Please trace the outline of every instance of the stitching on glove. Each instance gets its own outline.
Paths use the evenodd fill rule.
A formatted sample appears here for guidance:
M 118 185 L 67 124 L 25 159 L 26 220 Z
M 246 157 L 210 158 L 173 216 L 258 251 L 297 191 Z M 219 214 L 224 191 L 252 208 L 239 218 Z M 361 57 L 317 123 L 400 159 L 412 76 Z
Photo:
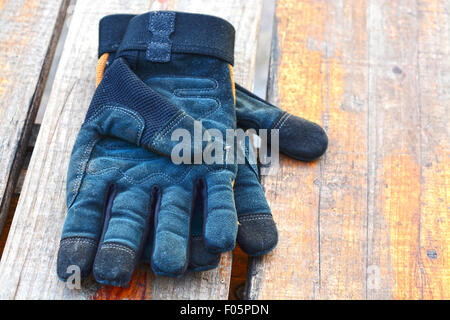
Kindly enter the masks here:
M 279 124 L 279 128 L 277 129 L 281 129 L 284 125 L 286 121 L 290 118 L 291 114 L 287 114 L 287 116 L 283 119 L 282 123 Z
M 198 45 L 190 44 L 186 46 L 184 46 L 179 44 L 175 44 L 173 45 L 172 46 L 172 52 L 178 53 L 182 53 L 186 51 L 190 53 L 192 49 L 200 49 L 198 50 L 207 49 L 211 49 L 219 53 L 224 56 L 229 56 L 229 52 L 218 48 L 205 45 Z M 148 44 L 146 41 L 127 41 L 129 42 L 124 42 L 122 46 L 125 48 L 131 47 L 131 46 L 136 49 L 134 50 L 139 50 L 146 49 Z M 130 50 L 132 49 L 128 49 L 126 50 Z M 178 52 L 181 51 L 183 52 Z
M 215 79 L 211 78 L 201 77 L 168 77 L 166 78 L 178 79 L 176 78 L 187 79 L 194 79 L 207 80 L 213 82 L 213 86 L 210 88 L 201 88 L 197 89 L 193 88 L 181 88 L 173 90 L 172 94 L 177 97 L 184 99 L 201 99 L 214 100 L 216 104 L 216 108 L 211 108 L 206 111 L 202 112 L 199 120 L 212 116 L 218 110 L 222 107 L 220 100 L 214 96 L 209 96 L 193 95 L 189 95 L 189 92 L 207 93 L 216 91 L 219 87 L 219 83 Z M 186 92 L 185 96 L 182 92 Z
M 102 169 L 102 170 L 95 172 L 89 172 L 89 174 L 94 176 L 97 175 L 101 175 L 108 172 L 114 171 L 118 171 L 121 176 L 129 183 L 134 185 L 138 185 L 146 182 L 151 179 L 155 176 L 162 176 L 173 183 L 181 183 L 192 170 L 193 169 L 190 169 L 186 170 L 179 180 L 175 180 L 170 176 L 162 172 L 160 172 L 152 173 L 146 176 L 139 180 L 136 180 L 131 177 L 122 171 L 120 168 L 116 167 L 112 167 L 110 168 Z
M 239 222 L 244 221 L 260 220 L 267 219 L 271 219 L 273 218 L 271 214 L 264 214 L 260 215 L 256 214 L 250 214 L 252 215 L 247 215 L 238 217 Z
M 175 31 L 175 18 L 176 16 L 174 12 L 151 12 L 149 15 L 149 24 L 148 29 L 152 34 L 152 40 L 147 44 L 147 48 L 146 55 L 147 59 L 153 62 L 169 62 L 171 57 L 172 41 L 169 36 Z
M 88 243 L 94 246 L 98 245 L 97 244 L 96 241 L 93 240 L 88 238 L 74 237 L 67 237 L 69 238 L 65 238 L 60 241 L 60 246 L 64 246 L 69 244 L 78 243 Z
M 173 122 L 168 126 L 163 134 L 158 137 L 158 139 L 162 139 L 169 133 L 171 129 L 180 123 L 183 119 L 187 117 L 187 114 L 180 114 L 180 115 L 179 119 L 175 122 L 171 121 Z
M 216 104 L 216 106 L 215 108 L 211 108 L 210 110 L 202 112 L 200 118 L 196 119 L 198 121 L 202 119 L 206 119 L 210 117 L 216 113 L 222 106 L 220 100 L 211 96 L 207 97 L 203 96 L 182 96 L 174 94 L 176 96 L 183 99 L 201 99 L 214 100 Z
M 133 257 L 134 257 L 136 253 L 135 250 L 128 247 L 124 245 L 116 243 L 103 243 L 100 250 L 104 248 L 109 249 L 107 248 L 117 249 L 125 252 L 129 254 Z
M 272 127 L 274 129 L 281 129 L 281 128 L 289 117 L 292 115 L 290 114 L 285 112 Z
M 85 122 L 88 123 L 93 122 L 93 121 L 98 119 L 100 116 L 104 114 L 107 109 L 112 109 L 112 110 L 121 112 L 127 115 L 132 117 L 137 122 L 138 128 L 138 132 L 135 143 L 139 146 L 139 143 L 141 139 L 145 125 L 145 122 L 139 114 L 131 110 L 124 108 L 116 106 L 112 106 L 106 105 L 107 106 L 103 106 L 94 112 L 94 114 Z
M 164 129 L 157 133 L 157 135 L 155 136 L 151 145 L 152 148 L 155 148 L 156 143 L 163 138 L 169 133 L 171 129 L 184 119 L 187 115 L 185 112 L 181 111 L 180 110 L 179 115 L 178 115 L 167 124 Z
M 240 222 L 256 221 L 257 220 L 269 220 L 269 217 L 260 217 L 258 218 L 254 218 L 250 219 L 240 220 Z M 270 220 L 272 220 L 271 218 Z
M 191 95 L 187 95 L 189 94 L 184 95 L 181 93 L 185 92 L 189 93 L 189 91 L 195 92 L 206 93 L 215 91 L 219 88 L 219 84 L 217 80 L 213 78 L 205 77 L 178 76 L 174 77 L 166 76 L 168 77 L 152 77 L 148 78 L 146 82 L 154 80 L 162 79 L 160 80 L 169 79 L 188 79 L 186 80 L 192 79 L 207 80 L 213 82 L 213 86 L 210 88 L 180 88 L 174 89 L 171 93 L 175 96 L 182 99 L 205 99 L 214 100 L 216 103 L 216 107 L 207 110 L 200 113 L 201 114 L 200 118 L 196 119 L 197 120 L 206 119 L 204 118 L 210 117 L 216 113 L 223 106 L 220 100 L 214 96 L 210 95 L 209 96 Z
M 69 209 L 73 204 L 79 192 L 84 175 L 87 165 L 89 159 L 96 144 L 100 139 L 97 135 L 96 137 L 89 141 L 89 142 L 84 149 L 82 158 L 81 158 L 78 170 L 77 171 L 77 175 L 75 179 L 75 182 L 72 188 L 73 197 L 68 205 Z

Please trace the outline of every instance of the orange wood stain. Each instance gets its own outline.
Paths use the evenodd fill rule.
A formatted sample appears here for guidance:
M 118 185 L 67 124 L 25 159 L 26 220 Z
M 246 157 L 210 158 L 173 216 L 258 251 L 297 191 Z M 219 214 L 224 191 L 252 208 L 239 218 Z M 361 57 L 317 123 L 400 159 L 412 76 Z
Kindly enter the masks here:
M 329 145 L 326 158 L 331 160 L 323 164 L 327 173 L 320 178 L 319 162 L 305 165 L 297 161 L 282 159 L 283 172 L 276 178 L 266 177 L 264 181 L 269 194 L 273 183 L 279 196 L 270 197 L 272 207 L 276 209 L 288 200 L 290 212 L 274 212 L 280 229 L 280 244 L 271 261 L 267 258 L 269 272 L 264 275 L 273 278 L 273 283 L 264 282 L 261 297 L 290 298 L 363 298 L 365 287 L 365 257 L 366 167 L 367 159 L 365 106 L 356 108 L 351 100 L 344 100 L 347 93 L 357 100 L 364 101 L 366 74 L 359 66 L 348 72 L 344 66 L 353 60 L 364 61 L 367 37 L 365 33 L 365 2 L 348 4 L 344 9 L 355 21 L 355 33 L 350 40 L 339 38 L 333 39 L 333 26 L 336 22 L 334 16 L 330 15 L 325 2 L 293 1 L 278 1 L 277 13 L 279 45 L 280 51 L 277 86 L 280 106 L 285 110 L 328 127 Z M 349 43 L 353 43 L 355 48 L 350 57 L 342 55 Z M 300 175 L 299 182 L 288 181 L 284 175 Z M 287 182 L 291 191 L 287 194 L 280 189 L 280 184 Z M 294 258 L 280 259 L 288 254 Z M 319 208 L 321 217 L 317 217 Z
M 133 274 L 129 287 L 125 288 L 110 286 L 102 286 L 98 289 L 93 298 L 95 300 L 147 300 L 152 298 L 152 282 L 154 282 L 155 276 L 148 265 L 141 264 L 136 269 Z M 219 266 L 220 281 L 223 283 L 229 283 L 228 272 L 223 270 L 228 270 L 231 263 L 231 256 L 228 254 L 222 254 L 221 260 Z M 231 298 L 235 298 L 233 295 Z
M 420 245 L 421 243 L 420 253 L 424 277 L 423 282 L 423 299 L 450 299 L 450 212 L 449 208 L 450 200 L 450 150 L 440 146 L 435 148 L 433 153 L 436 155 L 431 162 L 426 164 L 422 170 L 422 176 L 423 182 L 421 192 L 421 200 L 422 212 L 420 224 Z
M 418 40 L 419 44 L 419 61 L 421 65 L 422 105 L 422 121 L 424 129 L 424 147 L 422 151 L 421 192 L 420 202 L 421 206 L 420 229 L 420 258 L 423 277 L 423 285 L 422 294 L 424 299 L 450 299 L 450 175 L 450 144 L 448 134 L 448 107 L 450 100 L 445 93 L 448 88 L 448 71 L 450 67 L 446 58 L 450 52 L 449 29 L 450 24 L 444 1 L 426 0 L 419 2 L 420 15 Z
M 33 18 L 33 16 L 39 6 L 41 1 L 39 0 L 26 0 L 23 5 L 21 9 L 18 13 L 15 20 L 18 22 L 25 22 Z
M 1 79 L 0 77 L 0 96 L 2 96 L 6 91 L 10 84 L 10 81 L 6 78 L 2 77 Z M 1 105 L 0 108 L 1 110 Z M 1 65 L 0 67 L 1 69 Z
M 384 185 L 381 192 L 382 204 L 382 213 L 389 226 L 389 262 L 391 270 L 390 275 L 391 278 L 392 298 L 397 299 L 417 299 L 421 298 L 420 288 L 424 280 L 419 263 L 420 259 L 417 252 L 420 214 L 419 200 L 420 194 L 420 170 L 416 160 L 405 152 L 399 151 L 394 154 L 385 156 L 383 160 L 383 168 L 382 172 Z
M 232 263 L 231 276 L 229 298 L 231 300 L 235 300 L 240 298 L 244 298 L 237 295 L 237 291 L 239 286 L 245 286 L 246 279 L 247 275 L 248 261 L 249 259 L 247 255 L 242 251 L 238 245 L 233 251 L 233 258 Z
M 445 120 L 445 106 L 449 101 L 441 96 L 446 89 L 443 80 L 435 80 L 440 74 L 423 78 L 421 95 L 417 95 L 416 55 L 409 44 L 417 39 L 406 26 L 414 23 L 403 4 L 380 6 L 383 22 L 367 27 L 368 2 L 364 1 L 349 1 L 340 5 L 331 2 L 279 0 L 276 12 L 279 56 L 275 66 L 277 74 L 275 87 L 280 107 L 287 111 L 325 125 L 329 138 L 329 148 L 319 171 L 318 164 L 304 164 L 282 157 L 278 175 L 263 177 L 263 183 L 279 229 L 280 243 L 273 253 L 262 259 L 264 271 L 259 298 L 367 298 L 369 267 L 379 267 L 381 283 L 375 296 L 397 299 L 448 298 L 450 293 L 449 238 L 450 228 L 449 209 L 450 151 Z M 420 2 L 419 50 L 419 57 L 425 64 L 420 71 L 444 70 L 440 55 L 450 53 L 445 34 L 442 45 L 435 43 L 448 20 L 442 2 L 429 0 Z M 397 72 L 398 82 L 383 70 L 391 71 L 397 58 L 414 63 Z M 385 51 L 372 48 L 380 60 L 369 56 L 369 30 L 372 34 L 372 46 L 378 41 L 386 41 Z M 368 229 L 369 199 L 370 192 L 374 194 L 372 229 Z M 380 120 L 370 119 L 372 131 L 368 131 L 369 107 L 380 113 Z M 368 185 L 369 164 L 375 167 L 375 186 Z M 368 160 L 369 141 L 373 142 L 375 158 Z M 421 97 L 422 103 L 421 119 L 416 105 Z M 369 106 L 367 96 L 375 94 Z M 374 87 L 367 87 L 370 80 Z M 370 238 L 372 249 L 368 250 Z
M 318 163 L 306 164 L 281 156 L 279 169 L 276 175 L 263 176 L 263 182 L 269 203 L 279 230 L 279 242 L 277 248 L 263 259 L 268 271 L 264 273 L 260 299 L 271 298 L 281 299 L 287 297 L 301 299 L 314 297 L 317 291 L 318 272 L 317 268 L 318 252 L 317 217 L 318 189 L 315 183 L 317 176 Z M 312 2 L 278 1 L 276 13 L 279 51 L 277 87 L 280 107 L 296 115 L 322 123 L 321 113 L 325 104 L 322 86 L 326 77 L 322 72 L 324 57 L 320 47 L 325 38 L 325 14 L 326 8 L 324 2 Z
M 219 268 L 220 281 L 221 283 L 225 283 L 229 282 L 230 273 L 228 270 L 232 269 L 230 267 L 232 263 L 232 258 L 231 254 L 223 254 L 222 253 L 221 258 L 218 268 Z
M 323 56 L 323 51 L 308 48 L 309 41 L 314 41 L 313 45 L 320 45 L 324 41 L 325 25 L 325 4 L 321 2 L 312 2 L 280 1 L 277 10 L 277 14 L 279 45 L 281 49 L 278 73 L 278 78 L 279 99 L 283 109 L 296 115 L 309 118 L 313 121 L 321 122 L 321 112 L 323 104 L 322 85 L 324 77 L 321 71 Z
M 142 300 L 149 299 L 151 294 L 151 282 L 155 275 L 147 268 L 140 266 L 134 272 L 129 287 L 125 288 L 110 286 L 102 286 L 96 293 L 93 298 L 95 300 Z

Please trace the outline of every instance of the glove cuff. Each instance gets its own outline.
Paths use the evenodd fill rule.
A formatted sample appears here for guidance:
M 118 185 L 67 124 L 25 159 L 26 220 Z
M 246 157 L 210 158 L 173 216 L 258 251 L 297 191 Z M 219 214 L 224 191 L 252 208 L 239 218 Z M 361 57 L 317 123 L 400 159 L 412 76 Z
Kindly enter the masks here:
M 220 18 L 206 15 L 166 11 L 156 11 L 139 15 L 131 19 L 117 51 L 117 57 L 126 57 L 129 53 L 137 50 L 146 52 L 147 59 L 152 62 L 170 62 L 172 53 L 184 53 L 205 55 L 214 57 L 225 61 L 230 64 L 234 64 L 234 47 L 235 31 L 233 26 L 228 22 Z M 107 29 L 114 21 L 119 22 L 116 27 L 120 28 L 122 22 L 122 26 L 130 16 L 124 15 L 103 18 L 100 24 L 100 42 L 105 39 L 105 45 L 101 44 L 100 52 L 111 48 L 106 45 L 117 44 L 121 32 L 117 32 L 117 37 L 108 35 Z
M 99 23 L 99 36 L 98 59 L 105 53 L 115 53 L 118 49 L 121 43 L 128 26 L 130 20 L 136 16 L 132 14 L 112 14 L 114 15 L 109 15 L 102 18 Z

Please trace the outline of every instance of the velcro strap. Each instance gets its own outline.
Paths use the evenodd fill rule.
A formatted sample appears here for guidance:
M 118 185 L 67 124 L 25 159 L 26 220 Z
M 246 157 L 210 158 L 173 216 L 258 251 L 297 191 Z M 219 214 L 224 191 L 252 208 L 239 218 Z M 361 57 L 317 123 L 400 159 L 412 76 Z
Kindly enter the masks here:
M 166 11 L 158 11 L 156 12 L 150 12 L 136 16 L 130 20 L 117 52 L 116 58 L 121 57 L 128 58 L 130 51 L 144 51 L 148 60 L 155 62 L 169 62 L 172 54 L 181 53 L 204 55 L 214 57 L 225 61 L 232 65 L 233 64 L 235 31 L 232 25 L 228 22 L 220 18 L 206 15 Z M 110 18 L 108 23 L 114 23 L 113 18 Z
M 170 36 L 175 30 L 175 18 L 176 16 L 174 12 L 150 12 L 149 17 L 149 23 L 148 28 L 153 36 L 151 40 L 148 44 L 146 52 L 146 56 L 149 61 L 156 62 L 169 62 L 171 57 L 172 43 Z

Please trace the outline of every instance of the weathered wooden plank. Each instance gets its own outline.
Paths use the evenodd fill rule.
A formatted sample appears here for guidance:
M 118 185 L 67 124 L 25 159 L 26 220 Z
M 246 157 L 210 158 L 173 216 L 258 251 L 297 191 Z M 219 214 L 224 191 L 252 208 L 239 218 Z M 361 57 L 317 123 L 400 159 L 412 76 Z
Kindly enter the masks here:
M 34 124 L 31 129 L 30 137 L 29 138 L 25 156 L 23 161 L 23 165 L 18 176 L 14 192 L 13 192 L 8 214 L 2 230 L 0 234 L 0 257 L 2 256 L 3 250 L 6 244 L 7 239 L 13 218 L 17 205 L 27 170 L 31 157 L 34 147 L 39 130 L 40 125 Z
M 418 70 L 417 63 L 417 36 L 418 28 L 416 1 L 403 1 L 387 6 L 374 2 L 368 5 L 368 28 L 370 32 L 369 55 L 370 59 L 369 90 L 369 100 L 370 108 L 369 127 L 371 139 L 370 161 L 372 165 L 371 178 L 372 202 L 368 225 L 368 253 L 367 262 L 370 269 L 367 294 L 370 299 L 408 298 L 413 299 L 419 298 L 417 288 L 421 285 L 417 283 L 419 259 L 417 255 L 420 208 L 420 170 L 419 89 L 417 79 Z
M 373 271 L 367 298 L 418 299 L 444 299 L 450 296 L 450 266 L 448 258 L 449 242 L 448 178 L 449 140 L 448 119 L 449 63 L 441 58 L 449 53 L 450 41 L 448 27 L 448 14 L 443 1 L 404 1 L 393 6 L 379 6 L 375 4 L 368 9 L 369 15 L 373 16 L 372 22 L 378 21 L 370 30 L 379 41 L 372 43 L 370 52 L 371 62 L 375 66 L 369 79 L 371 89 L 370 100 L 375 106 L 371 130 L 375 137 L 373 143 L 374 181 L 373 192 L 374 196 L 373 223 L 370 227 L 369 240 L 368 262 Z
M 319 173 L 319 168 L 315 163 L 312 167 L 280 155 L 280 166 L 276 175 L 262 176 L 262 183 L 279 231 L 279 240 L 277 248 L 267 256 L 250 259 L 249 270 L 247 281 L 249 299 L 263 299 L 267 297 L 275 299 L 291 298 L 306 299 L 313 297 L 317 291 L 318 273 L 317 262 L 318 252 L 317 214 L 310 214 L 317 209 L 318 199 L 318 187 L 313 183 Z M 277 1 L 276 16 L 268 89 L 270 101 L 281 106 L 287 111 L 300 115 L 300 106 L 304 104 L 309 106 L 303 111 L 314 113 L 322 108 L 322 95 L 321 91 L 322 75 L 315 70 L 320 69 L 320 54 L 307 50 L 305 38 L 322 38 L 321 32 L 325 22 L 317 19 L 322 17 L 314 11 L 315 4 L 307 3 L 297 4 L 293 1 Z M 281 97 L 281 90 L 290 90 L 285 86 L 289 83 L 295 97 L 291 97 L 291 103 L 287 103 L 288 96 Z M 302 261 L 298 261 L 293 256 L 302 257 Z M 310 118 L 312 114 L 303 114 L 304 117 Z M 309 29 L 307 25 L 314 25 L 315 29 Z M 294 99 L 300 99 L 294 103 Z
M 278 30 L 276 36 L 278 46 L 273 60 L 270 98 L 292 112 L 323 123 L 329 135 L 330 145 L 326 157 L 316 164 L 304 165 L 283 158 L 281 170 L 276 176 L 264 178 L 264 185 L 280 231 L 280 244 L 272 255 L 251 261 L 249 284 L 249 298 L 389 299 L 446 298 L 450 295 L 449 272 L 449 213 L 448 206 L 449 174 L 449 144 L 448 111 L 450 64 L 443 58 L 449 54 L 448 2 L 436 1 L 304 1 L 279 0 L 277 8 Z
M 326 109 L 322 116 L 330 138 L 330 146 L 320 169 L 318 216 L 319 245 L 318 249 L 319 287 L 317 298 L 324 299 L 360 299 L 365 297 L 365 275 L 367 191 L 367 138 L 367 74 L 368 70 L 364 66 L 367 60 L 367 37 L 365 29 L 366 1 L 336 1 L 327 3 L 325 19 L 327 23 L 325 29 L 325 43 L 323 47 L 325 60 L 321 67 L 326 77 L 323 92 Z
M 156 277 L 144 266 L 135 272 L 132 284 L 128 289 L 101 287 L 90 280 L 83 284 L 82 290 L 71 290 L 57 279 L 55 271 L 56 256 L 62 227 L 66 213 L 65 200 L 66 173 L 72 146 L 95 88 L 95 69 L 99 18 L 107 14 L 125 12 L 139 13 L 154 9 L 170 9 L 218 15 L 229 20 L 237 28 L 235 79 L 246 86 L 251 86 L 253 81 L 256 41 L 261 5 L 261 0 L 245 1 L 201 1 L 191 2 L 186 0 L 134 2 L 119 0 L 104 2 L 94 2 L 86 0 L 78 0 L 75 9 L 43 122 L 31 161 L 0 266 L 0 297 L 8 299 L 26 299 L 39 298 L 60 299 L 64 298 L 79 299 L 102 298 L 153 299 L 175 299 L 179 298 L 194 299 L 226 299 L 228 295 L 231 261 L 231 254 L 224 254 L 219 268 L 212 271 L 188 275 L 179 279 Z
M 364 18 L 365 14 L 364 1 L 318 1 L 279 1 L 277 7 L 276 53 L 273 58 L 270 98 L 288 111 L 324 125 L 329 135 L 329 148 L 325 157 L 317 163 L 306 164 L 283 157 L 282 166 L 277 175 L 264 177 L 263 183 L 279 228 L 279 245 L 272 255 L 252 261 L 251 272 L 256 278 L 250 279 L 249 298 L 303 299 L 326 298 L 360 298 L 364 295 L 365 263 L 366 183 L 366 92 L 366 71 L 362 66 L 367 60 Z
M 450 53 L 450 1 L 418 1 L 416 10 L 418 23 L 417 34 L 417 56 L 418 116 L 419 144 L 418 148 L 420 152 L 419 165 L 420 180 L 419 201 L 420 213 L 417 242 L 414 254 L 418 262 L 418 278 L 414 284 L 421 299 L 450 299 L 450 211 L 449 207 L 450 187 L 450 130 L 448 125 L 449 121 L 450 89 L 450 63 L 447 58 Z M 394 298 L 411 298 L 409 291 L 399 289 Z
M 68 0 L 49 1 L 22 0 L 18 1 L 0 1 L 0 135 L 1 139 L 0 148 L 0 230 L 2 230 L 8 213 L 12 194 L 24 160 L 28 140 L 35 115 L 42 95 L 49 69 L 68 3 Z

